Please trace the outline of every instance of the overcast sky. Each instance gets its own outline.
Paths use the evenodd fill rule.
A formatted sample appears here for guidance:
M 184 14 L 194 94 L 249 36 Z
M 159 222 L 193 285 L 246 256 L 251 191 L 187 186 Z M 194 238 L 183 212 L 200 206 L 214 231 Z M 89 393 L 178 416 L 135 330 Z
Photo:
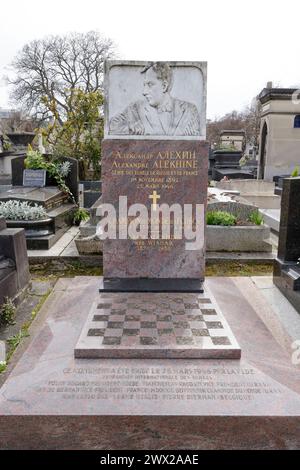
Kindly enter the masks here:
M 266 82 L 272 80 L 275 85 L 288 86 L 300 85 L 300 51 L 299 28 L 300 6 L 299 0 L 272 1 L 264 0 L 258 2 L 239 0 L 88 0 L 77 2 L 73 0 L 53 0 L 45 2 L 38 0 L 14 0 L 1 2 L 0 51 L 0 78 L 7 72 L 7 67 L 19 49 L 29 41 L 51 34 L 63 34 L 69 32 L 84 32 L 95 30 L 114 40 L 117 46 L 120 58 L 131 60 L 199 60 L 208 62 L 208 118 L 220 116 L 234 109 L 239 110 L 251 102 L 252 98 L 265 86 Z M 8 107 L 8 89 L 1 80 L 0 93 L 0 107 Z

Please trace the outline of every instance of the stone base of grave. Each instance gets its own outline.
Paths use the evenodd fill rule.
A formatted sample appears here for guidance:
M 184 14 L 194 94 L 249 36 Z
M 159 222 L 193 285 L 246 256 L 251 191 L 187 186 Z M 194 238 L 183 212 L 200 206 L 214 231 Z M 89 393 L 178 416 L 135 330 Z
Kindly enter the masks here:
M 0 391 L 0 449 L 7 449 L 185 449 L 297 449 L 300 445 L 300 392 L 299 367 L 291 361 L 292 350 L 282 348 L 278 343 L 280 332 L 276 325 L 276 316 L 251 278 L 207 278 L 205 284 L 214 297 L 243 351 L 241 360 L 197 359 L 74 359 L 74 349 L 93 303 L 99 300 L 99 277 L 77 277 L 72 279 L 60 279 L 30 328 L 30 334 L 13 355 L 6 380 Z
M 216 181 L 220 181 L 225 177 L 232 179 L 254 179 L 255 175 L 253 171 L 246 170 L 242 168 L 218 168 L 214 167 L 212 171 L 212 179 Z
M 181 293 L 203 293 L 203 282 L 201 279 L 175 278 L 170 279 L 160 278 L 108 278 L 110 279 L 104 277 L 103 281 L 100 286 L 99 291 L 103 293 L 107 292 L 111 293 L 116 292 L 131 292 L 154 293 L 164 292 Z
M 183 358 L 200 358 L 239 359 L 241 355 L 241 350 L 230 328 L 211 293 L 205 288 L 204 293 L 200 294 L 186 293 L 100 293 L 93 304 L 75 349 L 75 358 L 155 358 L 159 359 L 170 358 L 178 359 Z
M 43 205 L 47 213 L 47 218 L 39 220 L 7 220 L 7 228 L 24 228 L 25 231 L 27 250 L 48 250 L 60 239 L 72 224 L 74 212 L 76 208 L 75 204 L 67 202 L 68 196 L 56 187 L 33 188 L 25 187 L 12 187 L 14 188 L 0 194 L 0 201 L 17 200 L 22 202 L 26 201 L 32 204 L 38 204 Z

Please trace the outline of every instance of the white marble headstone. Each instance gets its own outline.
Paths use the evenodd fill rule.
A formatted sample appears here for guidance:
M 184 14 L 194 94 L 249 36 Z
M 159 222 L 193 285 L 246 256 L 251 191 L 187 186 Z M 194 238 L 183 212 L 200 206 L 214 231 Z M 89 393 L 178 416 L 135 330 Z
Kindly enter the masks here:
M 129 61 L 114 61 L 108 60 L 105 64 L 105 138 L 164 139 L 177 139 L 206 140 L 206 101 L 207 79 L 207 62 L 151 62 Z

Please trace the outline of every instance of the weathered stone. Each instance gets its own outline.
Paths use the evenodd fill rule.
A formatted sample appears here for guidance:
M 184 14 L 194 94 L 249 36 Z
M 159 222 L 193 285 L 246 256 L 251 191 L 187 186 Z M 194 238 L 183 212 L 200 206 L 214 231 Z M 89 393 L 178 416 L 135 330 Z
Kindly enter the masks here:
M 268 241 L 270 237 L 270 229 L 267 225 L 255 226 L 244 226 L 240 225 L 236 226 L 218 226 L 208 225 L 206 229 L 206 247 L 208 251 L 248 252 L 272 252 L 272 246 Z
M 80 223 L 79 230 L 80 232 L 78 236 L 76 237 L 75 242 L 79 254 L 91 254 L 89 253 L 98 254 L 102 253 L 103 243 L 96 234 L 97 230 L 97 225 L 101 218 L 97 214 L 97 209 L 100 207 L 102 198 L 100 196 L 94 203 L 90 209 L 90 218 L 86 221 Z M 87 183 L 92 183 L 91 181 Z
M 83 237 L 80 235 L 75 238 L 75 243 L 79 254 L 85 255 L 86 254 L 98 254 L 102 253 L 103 245 L 103 241 L 98 238 L 97 235 L 93 235 L 85 237 Z
M 18 148 L 22 148 L 27 149 L 28 145 L 30 145 L 35 137 L 35 133 L 33 132 L 8 132 L 7 135 L 10 140 L 15 147 Z
M 25 234 L 23 229 L 10 229 L 6 228 L 0 232 L 0 254 L 4 255 L 14 261 L 16 267 L 17 277 L 17 284 L 18 290 L 22 289 L 28 284 L 29 280 L 29 267 L 26 244 Z
M 252 205 L 239 202 L 239 197 L 234 195 L 232 201 L 222 201 L 213 198 L 209 198 L 207 209 L 209 211 L 225 211 L 230 213 L 236 216 L 242 221 L 247 221 L 250 215 L 255 211 L 257 211 L 257 207 Z M 230 193 L 227 194 L 230 196 Z
M 29 275 L 29 266 L 26 245 L 25 233 L 23 229 L 12 229 L 6 228 L 6 224 L 4 219 L 0 217 L 0 306 L 4 301 L 5 297 L 13 298 L 28 285 L 30 276 Z

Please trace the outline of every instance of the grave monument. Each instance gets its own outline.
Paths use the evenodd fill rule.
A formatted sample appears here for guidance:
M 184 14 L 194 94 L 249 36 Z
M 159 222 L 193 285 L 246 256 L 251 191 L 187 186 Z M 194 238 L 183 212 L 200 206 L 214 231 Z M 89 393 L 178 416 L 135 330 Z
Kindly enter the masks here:
M 298 366 L 291 361 L 290 344 L 277 326 L 275 312 L 257 286 L 266 279 L 242 277 L 208 277 L 202 287 L 204 263 L 202 246 L 193 252 L 200 260 L 200 268 L 184 250 L 180 238 L 166 251 L 160 238 L 156 250 L 153 246 L 137 249 L 138 240 L 112 238 L 102 241 L 116 261 L 105 258 L 104 274 L 110 281 L 99 290 L 99 279 L 93 275 L 59 279 L 31 327 L 28 347 L 15 352 L 15 366 L 0 390 L 0 449 L 186 449 L 299 449 L 300 386 Z M 116 201 L 119 195 L 127 195 L 128 207 L 138 202 L 150 209 L 150 204 L 204 201 L 205 184 L 202 172 L 207 158 L 202 105 L 205 101 L 205 64 L 169 63 L 175 73 L 171 97 L 182 102 L 183 115 L 196 117 L 189 127 L 191 133 L 201 131 L 199 135 L 176 135 L 175 119 L 177 102 L 170 100 L 160 111 L 143 108 L 140 102 L 143 89 L 144 63 L 124 64 L 130 79 L 123 74 L 123 64 L 118 62 L 115 69 L 110 63 L 106 68 L 113 73 L 107 79 L 114 88 L 114 94 L 109 93 L 103 158 L 105 204 Z M 158 152 L 170 152 L 159 161 L 172 163 L 171 152 L 188 152 L 191 148 L 195 150 L 195 161 L 202 163 L 198 175 L 171 175 L 176 181 L 165 182 L 166 175 L 127 175 L 121 172 L 132 171 L 137 164 L 157 161 Z M 243 350 L 241 361 L 236 360 L 239 350 L 224 318 L 228 320 Z M 198 83 L 203 84 L 203 94 L 197 92 L 195 102 L 190 93 Z M 111 158 L 116 149 L 127 158 Z M 127 165 L 115 167 L 116 174 L 112 174 L 113 161 Z M 145 290 L 148 283 L 148 292 L 134 292 L 132 286 Z M 179 119 L 178 132 L 183 133 L 184 123 Z M 161 284 L 164 290 L 171 286 L 171 291 L 158 292 Z M 153 171 L 140 165 L 136 170 Z M 168 192 L 164 184 L 175 184 Z M 126 287 L 121 291 L 123 279 L 128 283 Z M 200 79 L 191 83 L 192 74 Z M 149 156 L 137 160 L 140 153 Z M 110 109 L 111 97 L 116 106 Z M 162 135 L 152 134 L 159 128 Z M 179 291 L 181 281 L 186 287 Z M 174 133 L 165 134 L 166 128 Z
M 204 251 L 205 210 L 207 195 L 208 144 L 205 140 L 206 126 L 206 62 L 132 62 L 106 61 L 105 80 L 106 97 L 105 122 L 105 138 L 102 144 L 102 202 L 100 208 L 103 218 L 99 228 L 103 236 L 103 257 L 104 273 L 99 298 L 92 308 L 75 350 L 75 357 L 220 357 L 240 358 L 240 349 L 225 319 L 212 298 L 203 288 L 205 264 Z
M 29 266 L 26 248 L 26 244 L 24 230 L 20 228 L 7 228 L 5 219 L 0 217 L 0 307 L 4 302 L 6 297 L 13 299 L 16 303 L 21 300 L 29 283 L 30 276 L 29 273 Z
M 205 140 L 206 126 L 206 63 L 172 63 L 118 62 L 113 61 L 106 64 L 106 105 L 105 138 L 103 142 L 102 174 L 103 182 L 102 203 L 111 203 L 116 210 L 119 228 L 118 239 L 110 237 L 104 240 L 103 254 L 104 274 L 104 290 L 181 291 L 201 291 L 201 284 L 204 279 L 204 207 L 206 203 L 207 184 L 208 144 Z M 127 205 L 140 204 L 147 208 L 148 217 L 146 221 L 147 238 L 143 236 L 134 240 L 130 239 L 129 214 L 125 223 L 119 212 L 122 208 L 119 203 L 120 197 L 126 198 Z M 194 210 L 189 216 L 195 224 L 195 210 L 200 212 L 199 246 L 195 249 L 186 249 L 186 237 L 175 234 L 183 220 L 185 204 Z M 170 233 L 165 238 L 158 230 L 154 235 L 149 219 L 161 212 L 162 224 L 167 224 L 169 220 L 163 209 L 167 209 L 174 210 Z
M 47 172 L 44 176 L 45 180 L 39 175 L 45 170 L 25 170 L 25 160 L 26 156 L 20 156 L 13 159 L 11 163 L 12 167 L 12 187 L 0 193 L 0 200 L 5 202 L 11 200 L 26 201 L 32 205 L 36 204 L 43 206 L 48 215 L 45 218 L 37 220 L 7 220 L 7 226 L 10 228 L 24 228 L 25 230 L 27 249 L 49 249 L 59 240 L 72 224 L 73 214 L 76 207 L 75 203 L 78 199 L 78 163 L 76 159 L 72 158 L 65 158 L 61 160 L 70 162 L 70 171 L 66 178 L 65 182 L 74 196 L 74 201 L 71 201 L 68 195 L 58 187 L 57 182 Z
M 18 132 L 14 131 L 12 132 L 8 132 L 5 136 L 7 140 L 6 143 L 6 147 L 4 144 L 4 136 L 0 134 L 0 184 L 9 186 L 11 183 L 12 164 L 12 160 L 19 156 L 26 155 L 27 150 L 29 145 L 33 142 L 35 136 L 35 132 Z

